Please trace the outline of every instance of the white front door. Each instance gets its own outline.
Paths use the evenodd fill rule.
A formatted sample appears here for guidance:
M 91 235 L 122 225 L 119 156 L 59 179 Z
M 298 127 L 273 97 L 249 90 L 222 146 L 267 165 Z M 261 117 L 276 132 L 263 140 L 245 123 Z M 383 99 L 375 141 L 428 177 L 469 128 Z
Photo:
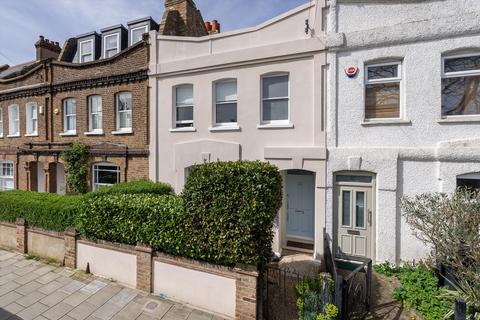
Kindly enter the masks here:
M 315 201 L 315 176 L 312 174 L 293 174 L 287 173 L 286 186 L 287 225 L 286 230 L 287 239 L 310 241 L 314 241 L 314 223 Z
M 337 253 L 346 255 L 372 258 L 372 214 L 373 206 L 372 187 L 348 186 L 341 185 L 337 187 Z

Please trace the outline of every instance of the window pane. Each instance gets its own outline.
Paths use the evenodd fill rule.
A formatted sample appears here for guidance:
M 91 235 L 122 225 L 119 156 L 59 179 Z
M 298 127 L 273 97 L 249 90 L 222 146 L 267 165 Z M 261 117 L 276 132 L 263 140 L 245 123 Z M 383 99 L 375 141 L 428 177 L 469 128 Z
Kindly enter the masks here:
M 72 115 L 76 113 L 76 100 L 72 99 L 69 99 L 65 101 L 65 111 L 66 115 Z
M 279 100 L 267 100 L 263 102 L 263 121 L 288 120 L 288 99 L 283 99 Z
M 445 66 L 445 72 L 454 72 L 465 71 L 480 70 L 480 56 L 469 56 L 471 57 L 466 57 L 446 59 L 444 60 Z
M 351 195 L 350 191 L 342 191 L 342 225 L 346 226 L 350 226 L 350 205 L 351 201 L 350 197 Z
M 111 50 L 107 50 L 106 53 L 106 58 L 109 58 L 117 54 L 119 52 L 115 49 L 109 49 Z
M 132 30 L 132 44 L 134 44 L 138 42 L 143 39 L 142 38 L 143 34 L 147 32 L 146 28 L 139 28 L 141 29 Z
M 363 192 L 356 192 L 356 224 L 355 222 L 356 227 L 362 228 L 365 227 L 365 193 Z
M 189 85 L 187 86 L 181 86 L 176 88 L 176 104 L 177 106 L 188 105 L 193 105 L 193 86 Z
M 177 108 L 176 119 L 178 121 L 192 121 L 193 119 L 193 107 L 179 107 Z
M 91 54 L 92 52 L 92 45 L 93 43 L 89 41 L 85 42 L 82 42 L 81 45 L 81 51 L 82 55 Z
M 397 78 L 398 76 L 398 66 L 399 65 L 395 64 L 393 65 L 377 66 L 371 67 L 367 67 L 368 73 L 368 79 L 371 80 L 380 79 L 393 78 Z
M 237 121 L 237 104 L 235 103 L 230 103 L 228 104 L 217 104 L 216 107 L 216 122 L 219 123 L 236 123 Z
M 127 129 L 132 127 L 132 122 L 131 111 L 128 111 L 124 112 L 120 112 L 119 117 L 120 115 L 120 128 L 123 129 Z
M 216 101 L 218 102 L 235 101 L 237 100 L 237 86 L 236 82 L 232 81 L 228 81 L 230 82 L 223 82 L 217 83 L 215 87 L 216 91 Z
M 76 130 L 76 117 L 74 116 L 68 116 L 67 119 L 67 131 L 72 131 Z
M 131 110 L 132 106 L 131 99 L 131 95 L 132 94 L 128 93 L 117 94 L 117 103 L 118 103 L 117 107 L 119 111 L 122 111 Z
M 89 62 L 93 61 L 93 55 L 91 54 L 87 54 L 89 55 L 82 55 L 82 61 L 81 59 L 82 64 L 84 62 Z
M 442 116 L 455 115 L 465 115 L 480 114 L 480 76 L 475 76 L 473 77 L 462 77 L 442 79 Z
M 366 85 L 366 105 L 365 116 L 367 119 L 378 118 L 398 118 L 400 115 L 400 83 L 390 83 L 386 84 Z
M 117 49 L 117 43 L 118 45 L 117 39 L 117 35 L 112 35 L 114 36 L 109 36 L 105 37 L 105 43 L 106 49 Z
M 336 178 L 336 182 L 352 182 L 371 183 L 372 181 L 372 177 L 370 176 L 364 176 L 346 175 L 337 175 Z
M 100 184 L 114 184 L 119 182 L 119 167 L 113 167 L 107 166 L 106 170 L 99 168 L 96 171 L 97 180 L 93 183 Z
M 288 82 L 289 76 L 285 75 L 283 76 L 267 77 L 263 78 L 263 98 L 269 98 L 288 97 Z

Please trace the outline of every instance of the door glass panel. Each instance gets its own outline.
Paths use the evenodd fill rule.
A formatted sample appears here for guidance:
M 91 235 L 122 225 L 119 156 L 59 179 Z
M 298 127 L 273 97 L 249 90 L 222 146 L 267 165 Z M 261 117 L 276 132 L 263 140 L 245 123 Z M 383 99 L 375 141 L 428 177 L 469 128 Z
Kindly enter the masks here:
M 351 225 L 350 220 L 350 210 L 351 196 L 351 192 L 349 191 L 342 191 L 342 225 L 346 226 L 350 226 Z
M 365 192 L 356 192 L 356 221 L 355 226 L 360 228 L 364 228 L 365 226 Z

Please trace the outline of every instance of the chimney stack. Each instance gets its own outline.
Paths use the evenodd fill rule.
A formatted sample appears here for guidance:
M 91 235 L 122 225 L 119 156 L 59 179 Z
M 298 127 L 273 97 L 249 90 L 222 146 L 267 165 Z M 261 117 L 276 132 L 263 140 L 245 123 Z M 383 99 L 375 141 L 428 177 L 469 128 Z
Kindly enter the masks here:
M 207 27 L 200 12 L 197 8 L 193 0 L 165 0 L 165 7 L 163 17 L 159 29 L 159 34 L 163 35 L 197 37 L 208 35 Z
M 56 59 L 57 59 L 61 51 L 61 47 L 60 47 L 58 42 L 54 42 L 47 39 L 44 36 L 40 35 L 39 40 L 35 43 L 36 53 L 36 60 L 39 61 L 51 58 Z
M 0 73 L 8 69 L 9 67 L 9 65 L 7 64 L 3 65 L 0 65 Z

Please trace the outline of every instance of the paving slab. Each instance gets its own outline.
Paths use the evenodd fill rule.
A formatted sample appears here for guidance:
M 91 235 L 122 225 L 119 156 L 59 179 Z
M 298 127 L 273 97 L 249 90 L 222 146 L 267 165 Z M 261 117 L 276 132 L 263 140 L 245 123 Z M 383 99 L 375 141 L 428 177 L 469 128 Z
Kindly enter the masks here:
M 55 267 L 38 261 L 26 259 L 23 255 L 0 249 L 0 320 L 218 320 L 222 318 L 191 307 L 160 298 L 92 275 L 80 274 L 71 269 Z

